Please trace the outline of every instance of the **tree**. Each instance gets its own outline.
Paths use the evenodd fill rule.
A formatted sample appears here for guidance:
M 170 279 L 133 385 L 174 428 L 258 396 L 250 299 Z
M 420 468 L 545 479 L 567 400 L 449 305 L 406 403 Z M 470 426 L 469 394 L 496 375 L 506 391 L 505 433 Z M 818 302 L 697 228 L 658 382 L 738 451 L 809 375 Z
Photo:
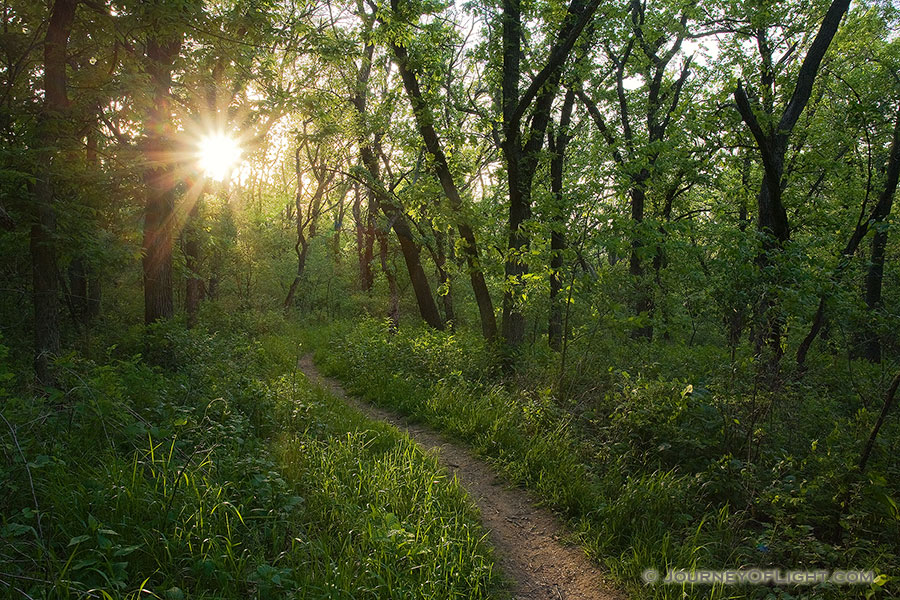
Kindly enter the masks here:
M 146 324 L 173 317 L 174 312 L 173 295 L 173 273 L 172 258 L 176 188 L 174 156 L 174 129 L 171 92 L 173 70 L 182 47 L 183 34 L 171 20 L 159 14 L 168 8 L 160 1 L 146 7 L 150 32 L 146 41 L 145 68 L 150 80 L 151 92 L 151 105 L 145 122 L 143 148 L 146 164 L 143 175 L 146 197 L 145 201 L 142 258 L 144 290 L 144 319 Z
M 56 380 L 51 365 L 52 358 L 60 351 L 58 295 L 58 270 L 55 234 L 56 226 L 56 213 L 55 208 L 59 147 L 66 135 L 69 103 L 67 88 L 67 46 L 76 14 L 77 0 L 54 0 L 43 46 L 44 100 L 41 122 L 38 127 L 37 140 L 39 151 L 35 181 L 30 243 L 32 264 L 35 346 L 34 368 L 38 382 L 47 386 L 53 386 Z
M 849 0 L 833 0 L 802 63 L 790 98 L 777 120 L 771 110 L 765 110 L 768 117 L 761 122 L 746 92 L 739 81 L 734 96 L 740 115 L 753 136 L 763 165 L 764 173 L 757 197 L 757 227 L 764 237 L 763 249 L 756 260 L 763 271 L 772 261 L 774 256 L 782 252 L 790 237 L 790 230 L 787 214 L 782 200 L 784 164 L 791 133 L 808 102 L 823 58 L 850 4 Z M 766 292 L 760 303 L 759 313 L 765 316 L 764 332 L 760 333 L 758 345 L 766 344 L 772 354 L 769 364 L 770 371 L 776 370 L 782 353 L 782 321 L 774 313 L 774 299 L 771 292 Z M 765 64 L 771 64 L 771 59 L 764 37 L 759 37 L 760 48 Z
M 502 68 L 501 103 L 502 123 L 500 137 L 500 145 L 505 159 L 508 200 L 508 249 L 505 265 L 506 288 L 503 304 L 502 336 L 508 347 L 515 349 L 523 343 L 525 321 L 521 306 L 521 292 L 528 269 L 522 256 L 528 245 L 528 237 L 522 226 L 530 218 L 532 188 L 554 100 L 557 94 L 563 68 L 578 40 L 599 6 L 599 0 L 572 0 L 558 29 L 551 37 L 552 41 L 546 61 L 525 90 L 520 93 L 521 67 L 524 54 L 522 45 L 523 25 L 520 0 L 503 0 L 500 18 L 502 29 Z
M 453 175 L 440 139 L 434 126 L 435 119 L 431 109 L 422 92 L 417 74 L 406 48 L 397 42 L 393 42 L 391 48 L 407 95 L 412 107 L 417 126 L 433 164 L 433 168 L 457 221 L 457 228 L 464 243 L 463 248 L 467 263 L 471 284 L 479 311 L 482 333 L 486 339 L 491 340 L 495 337 L 497 330 L 493 306 L 480 262 L 479 250 L 472 227 L 468 221 L 460 192 Z M 406 16 L 398 0 L 392 0 L 392 8 L 395 18 L 402 18 Z

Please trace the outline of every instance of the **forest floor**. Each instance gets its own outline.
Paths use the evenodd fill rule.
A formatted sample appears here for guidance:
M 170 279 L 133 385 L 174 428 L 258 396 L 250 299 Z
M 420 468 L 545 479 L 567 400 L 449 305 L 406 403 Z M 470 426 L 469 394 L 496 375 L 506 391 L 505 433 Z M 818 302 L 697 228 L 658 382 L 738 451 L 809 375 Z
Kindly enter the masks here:
M 339 382 L 320 374 L 309 354 L 300 359 L 299 367 L 311 380 L 373 419 L 386 422 L 405 432 L 426 451 L 433 452 L 441 463 L 456 477 L 480 510 L 483 524 L 489 532 L 489 539 L 498 554 L 500 571 L 510 580 L 513 598 L 517 600 L 619 600 L 626 597 L 610 585 L 598 567 L 592 563 L 579 547 L 565 544 L 566 531 L 550 511 L 536 506 L 536 501 L 524 490 L 512 488 L 497 476 L 493 468 L 466 448 L 447 439 L 428 427 L 408 422 L 402 415 L 374 406 L 346 393 Z

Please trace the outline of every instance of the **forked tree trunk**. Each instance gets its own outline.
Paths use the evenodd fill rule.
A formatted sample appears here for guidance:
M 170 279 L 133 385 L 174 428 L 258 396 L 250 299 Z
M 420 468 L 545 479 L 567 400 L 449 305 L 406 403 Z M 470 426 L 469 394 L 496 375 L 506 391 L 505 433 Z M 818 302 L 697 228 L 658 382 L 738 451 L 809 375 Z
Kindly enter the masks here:
M 763 274 L 772 263 L 772 257 L 781 253 L 790 236 L 790 231 L 786 211 L 782 201 L 782 194 L 784 163 L 791 133 L 808 102 L 823 58 L 850 4 L 850 0 L 833 0 L 801 65 L 793 92 L 779 119 L 769 124 L 760 122 L 743 87 L 739 83 L 734 95 L 740 115 L 755 139 L 764 169 L 764 175 L 757 198 L 758 211 L 758 229 L 764 236 L 763 250 L 757 258 L 757 263 Z M 757 331 L 755 335 L 759 355 L 764 347 L 768 349 L 770 355 L 766 361 L 762 361 L 760 375 L 771 378 L 777 377 L 782 350 L 783 319 L 778 313 L 773 292 L 766 291 L 757 306 Z M 772 110 L 766 105 L 766 113 Z
M 525 322 L 522 310 L 522 293 L 528 268 L 523 256 L 530 240 L 523 226 L 531 215 L 532 187 L 541 152 L 553 102 L 557 94 L 563 67 L 577 41 L 599 6 L 599 0 L 572 0 L 555 36 L 546 62 L 525 91 L 520 93 L 521 64 L 523 57 L 522 41 L 523 37 L 521 0 L 502 0 L 502 98 L 503 132 L 501 146 L 506 163 L 509 210 L 508 215 L 508 251 L 505 264 L 506 289 L 503 302 L 502 338 L 513 353 L 524 341 Z M 531 110 L 527 128 L 524 136 L 522 124 L 528 110 Z

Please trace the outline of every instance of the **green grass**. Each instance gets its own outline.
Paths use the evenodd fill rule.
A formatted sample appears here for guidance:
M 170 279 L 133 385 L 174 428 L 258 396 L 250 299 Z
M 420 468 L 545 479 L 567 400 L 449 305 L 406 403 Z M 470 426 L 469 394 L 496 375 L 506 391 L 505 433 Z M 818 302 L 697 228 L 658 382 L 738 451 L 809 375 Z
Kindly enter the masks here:
M 452 335 L 421 329 L 406 329 L 392 335 L 381 322 L 368 321 L 361 324 L 339 324 L 303 333 L 323 370 L 344 380 L 349 389 L 373 402 L 401 412 L 454 436 L 494 462 L 511 480 L 535 490 L 543 501 L 570 520 L 575 536 L 591 556 L 602 563 L 629 593 L 640 598 L 725 598 L 863 597 L 868 593 L 890 596 L 892 586 L 803 588 L 644 586 L 640 578 L 643 569 L 768 567 L 873 569 L 889 575 L 896 570 L 898 521 L 891 508 L 891 485 L 884 479 L 861 480 L 845 467 L 858 449 L 847 434 L 865 430 L 866 413 L 841 414 L 833 400 L 784 397 L 759 399 L 772 404 L 769 418 L 746 427 L 747 415 L 758 401 L 715 388 L 714 377 L 693 369 L 695 385 L 665 376 L 666 364 L 656 357 L 650 366 L 651 377 L 610 370 L 589 373 L 594 385 L 585 380 L 575 382 L 590 390 L 573 403 L 560 400 L 548 381 L 553 371 L 544 364 L 529 364 L 535 373 L 504 384 L 489 348 L 469 333 Z M 826 528 L 843 510 L 845 527 L 841 541 L 828 541 Z M 671 359 L 677 373 L 691 358 L 678 351 Z M 843 485 L 849 505 L 844 510 L 837 503 Z M 633 354 L 626 357 L 639 369 L 641 361 Z M 604 347 L 615 361 L 615 343 Z M 819 433 L 823 419 L 834 430 Z M 877 469 L 892 468 L 884 456 Z M 700 360 L 707 361 L 708 350 L 699 349 Z M 821 437 L 818 451 L 808 442 Z M 866 497 L 883 497 L 881 506 Z
M 128 358 L 95 363 L 72 355 L 61 366 L 64 384 L 47 396 L 27 396 L 10 375 L 0 377 L 4 419 L 0 433 L 0 596 L 27 598 L 97 597 L 224 598 L 426 598 L 490 598 L 503 595 L 476 509 L 454 479 L 396 429 L 371 421 L 313 385 L 296 371 L 297 347 L 286 324 L 275 316 L 253 321 L 218 323 L 219 334 L 202 328 L 188 332 L 175 323 L 153 329 L 149 344 L 124 342 L 114 353 Z

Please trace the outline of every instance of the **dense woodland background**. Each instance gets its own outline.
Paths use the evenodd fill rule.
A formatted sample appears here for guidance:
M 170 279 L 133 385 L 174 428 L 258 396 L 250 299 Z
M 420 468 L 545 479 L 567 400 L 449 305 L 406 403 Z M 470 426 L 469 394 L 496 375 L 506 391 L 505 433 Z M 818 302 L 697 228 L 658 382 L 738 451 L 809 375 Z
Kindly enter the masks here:
M 456 4 L 435 1 L 169 0 L 6 0 L 0 6 L 0 595 L 12 597 L 135 597 L 488 598 L 505 593 L 475 513 L 460 488 L 394 430 L 374 425 L 309 384 L 295 366 L 305 352 L 362 396 L 413 416 L 466 442 L 568 519 L 577 542 L 634 597 L 894 597 L 900 564 L 900 435 L 895 397 L 900 379 L 900 240 L 893 203 L 900 173 L 900 6 L 888 1 L 475 0 Z M 881 575 L 873 585 L 769 588 L 644 586 L 639 576 L 646 567 L 869 568 Z M 226 160 L 233 139 L 241 157 Z

